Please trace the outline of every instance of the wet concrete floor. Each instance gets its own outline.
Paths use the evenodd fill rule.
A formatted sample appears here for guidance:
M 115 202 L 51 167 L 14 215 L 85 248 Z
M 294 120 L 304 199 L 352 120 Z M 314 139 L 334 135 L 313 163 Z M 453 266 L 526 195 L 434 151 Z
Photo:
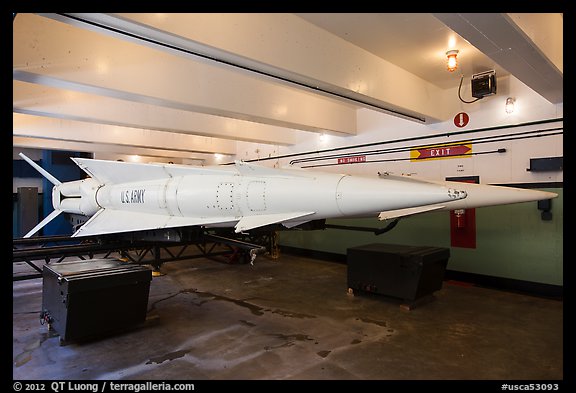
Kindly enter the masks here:
M 282 254 L 277 260 L 259 256 L 253 264 L 232 265 L 208 259 L 199 259 L 165 263 L 161 269 L 164 275 L 152 278 L 146 323 L 121 333 L 89 342 L 60 345 L 59 336 L 38 321 L 42 300 L 42 278 L 15 282 L 13 286 L 13 378 L 17 380 L 37 379 L 54 380 L 211 380 L 347 379 L 356 380 L 558 380 L 563 379 L 563 302 L 444 281 L 442 290 L 436 292 L 433 301 L 409 311 L 401 307 L 402 301 L 380 296 L 365 296 L 348 294 L 345 265 Z

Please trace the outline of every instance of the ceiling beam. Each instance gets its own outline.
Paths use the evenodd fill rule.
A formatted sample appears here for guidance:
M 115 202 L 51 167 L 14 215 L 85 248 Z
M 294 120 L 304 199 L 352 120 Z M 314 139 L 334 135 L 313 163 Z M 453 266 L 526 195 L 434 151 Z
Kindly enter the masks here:
M 96 123 L 154 130 L 235 140 L 284 146 L 294 144 L 296 139 L 295 135 L 300 131 L 269 125 L 228 118 L 197 113 L 114 98 L 14 80 L 13 85 L 13 111 L 19 113 Z
M 46 18 L 37 15 L 19 14 L 14 23 L 14 35 L 13 78 L 22 81 L 45 84 L 50 86 L 182 110 L 232 118 L 315 132 L 329 132 L 351 135 L 356 134 L 356 107 L 284 85 L 250 74 L 207 62 L 203 59 L 178 50 L 159 50 Z
M 177 13 L 173 14 L 143 13 L 117 14 L 78 14 L 65 14 L 76 19 L 53 14 L 47 16 L 73 24 L 89 23 L 91 29 L 108 30 L 108 34 L 121 38 L 121 32 L 125 32 L 124 39 L 132 41 L 141 40 L 143 45 L 153 45 L 158 42 L 185 50 L 227 65 L 232 65 L 241 70 L 251 70 L 297 87 L 357 105 L 421 123 L 438 121 L 444 117 L 445 110 L 439 102 L 442 91 L 434 85 L 316 26 L 293 14 L 285 13 Z
M 433 15 L 509 72 L 515 77 L 553 104 L 563 103 L 563 73 L 545 54 L 534 42 L 514 21 L 509 15 L 501 13 L 435 13 Z M 562 22 L 557 27 L 560 31 L 559 37 L 562 37 Z
M 178 160 L 187 163 L 191 161 L 210 162 L 214 161 L 213 155 L 194 153 L 170 151 L 148 148 L 139 148 L 133 147 L 128 150 L 122 146 L 94 143 L 66 141 L 29 137 L 21 137 L 15 136 L 13 139 L 13 148 L 29 148 L 45 150 L 74 151 L 92 153 L 109 156 L 113 155 L 122 156 L 126 156 L 130 155 L 134 156 Z
M 68 120 L 22 114 L 13 113 L 13 136 L 40 138 L 50 140 L 99 144 L 111 146 L 122 146 L 127 154 L 133 154 L 130 149 L 135 148 L 142 148 L 153 149 L 190 154 L 195 153 L 204 153 L 234 155 L 236 151 L 236 142 L 231 141 L 192 135 L 187 135 L 135 128 L 90 123 L 73 120 Z

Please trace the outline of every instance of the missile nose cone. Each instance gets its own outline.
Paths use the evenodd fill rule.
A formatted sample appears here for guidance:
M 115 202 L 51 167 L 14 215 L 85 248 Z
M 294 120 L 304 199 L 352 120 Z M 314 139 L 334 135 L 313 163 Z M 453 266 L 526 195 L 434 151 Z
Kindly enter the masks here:
M 552 199 L 558 197 L 558 195 L 557 193 L 549 192 L 542 191 L 545 195 L 545 199 Z
M 467 192 L 463 190 L 457 190 L 449 187 L 448 192 L 449 197 L 455 200 L 458 200 L 463 199 L 467 197 Z
M 522 191 L 524 192 L 526 200 L 533 201 L 552 199 L 558 197 L 557 193 L 545 191 L 529 189 L 523 189 Z

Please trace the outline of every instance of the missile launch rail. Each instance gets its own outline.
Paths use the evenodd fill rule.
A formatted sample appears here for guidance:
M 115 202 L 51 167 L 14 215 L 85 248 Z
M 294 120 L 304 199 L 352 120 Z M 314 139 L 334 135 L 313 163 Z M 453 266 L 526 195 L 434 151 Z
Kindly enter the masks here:
M 13 263 L 24 262 L 33 269 L 34 273 L 13 274 L 13 281 L 17 281 L 42 277 L 42 267 L 37 262 L 49 263 L 53 262 L 58 263 L 67 258 L 86 260 L 97 258 L 119 257 L 128 262 L 139 264 L 150 264 L 156 269 L 166 262 L 188 259 L 203 258 L 212 258 L 229 263 L 251 263 L 257 255 L 266 252 L 267 247 L 259 244 L 250 243 L 205 232 L 199 232 L 192 236 L 186 236 L 176 241 L 146 240 L 141 240 L 132 233 L 125 236 L 93 236 L 80 239 L 67 236 L 47 236 L 27 238 L 13 238 Z

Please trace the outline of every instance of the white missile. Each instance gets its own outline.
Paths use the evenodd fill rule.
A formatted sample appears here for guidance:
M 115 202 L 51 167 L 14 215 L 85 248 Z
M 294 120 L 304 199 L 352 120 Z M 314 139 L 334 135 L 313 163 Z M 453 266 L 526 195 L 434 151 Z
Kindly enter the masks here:
M 316 172 L 299 169 L 274 169 L 236 161 L 234 166 L 218 166 L 204 167 L 167 164 L 147 164 L 77 158 L 70 158 L 91 177 L 83 180 L 60 182 L 20 152 L 21 157 L 53 183 L 52 200 L 54 211 L 23 237 L 30 237 L 62 212 L 92 217 L 74 233 L 73 237 L 188 226 L 219 227 L 234 227 L 237 233 L 272 224 L 282 224 L 289 228 L 316 219 L 375 216 L 384 211 L 413 208 L 457 201 L 466 198 L 467 193 L 461 189 L 462 184 L 456 183 L 454 187 L 426 182 L 361 177 L 339 174 Z
M 556 198 L 558 194 L 550 192 L 512 187 L 499 186 L 449 181 L 432 181 L 417 179 L 407 176 L 395 176 L 384 174 L 379 177 L 385 179 L 395 179 L 399 181 L 435 184 L 452 188 L 456 187 L 467 193 L 467 197 L 464 199 L 449 201 L 449 202 L 411 208 L 390 210 L 384 211 L 379 214 L 379 219 L 384 220 L 397 218 L 434 211 L 441 211 L 465 209 L 509 204 L 551 199 Z

